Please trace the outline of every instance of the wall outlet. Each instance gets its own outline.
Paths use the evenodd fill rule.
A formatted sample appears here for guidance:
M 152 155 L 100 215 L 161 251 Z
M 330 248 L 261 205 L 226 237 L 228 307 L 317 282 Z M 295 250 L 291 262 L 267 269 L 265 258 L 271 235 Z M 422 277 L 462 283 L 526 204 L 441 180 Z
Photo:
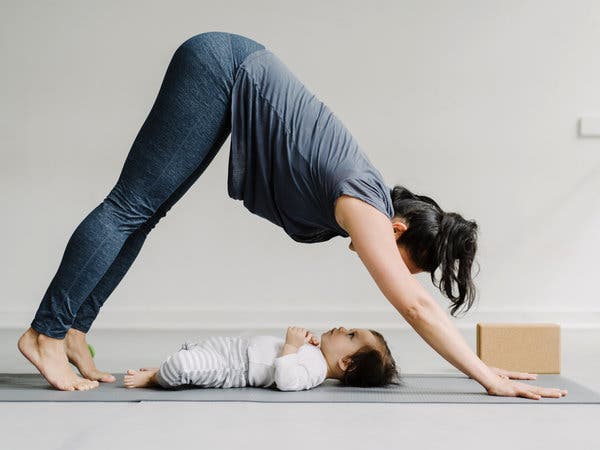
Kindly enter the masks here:
M 595 117 L 581 117 L 579 120 L 579 137 L 600 137 L 600 116 Z

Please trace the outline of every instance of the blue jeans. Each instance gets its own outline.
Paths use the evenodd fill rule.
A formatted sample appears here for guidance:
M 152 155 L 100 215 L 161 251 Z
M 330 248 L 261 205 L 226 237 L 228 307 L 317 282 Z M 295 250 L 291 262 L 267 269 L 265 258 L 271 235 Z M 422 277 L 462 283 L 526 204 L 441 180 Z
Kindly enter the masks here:
M 205 32 L 189 38 L 176 49 L 168 66 L 156 99 L 129 152 L 116 184 L 105 199 L 89 213 L 75 229 L 68 242 L 58 269 L 47 290 L 30 326 L 40 333 L 55 338 L 63 339 L 70 327 L 87 333 L 105 301 L 122 279 L 137 256 L 148 234 L 206 169 L 231 132 L 231 92 L 235 75 L 239 66 L 247 56 L 266 47 L 241 35 L 223 32 Z

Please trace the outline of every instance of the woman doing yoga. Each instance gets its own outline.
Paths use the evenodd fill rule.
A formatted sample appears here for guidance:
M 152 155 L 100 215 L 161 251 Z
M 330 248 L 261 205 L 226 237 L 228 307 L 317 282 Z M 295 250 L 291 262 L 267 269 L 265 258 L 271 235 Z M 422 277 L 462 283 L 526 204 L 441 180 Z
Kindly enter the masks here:
M 29 329 L 19 339 L 18 348 L 54 388 L 62 390 L 85 390 L 99 386 L 99 382 L 115 382 L 115 377 L 94 367 L 85 337 L 100 309 L 131 266 L 150 231 L 205 170 L 231 133 L 228 175 L 228 196 L 241 201 L 249 211 L 281 227 L 295 241 L 305 243 L 323 242 L 336 236 L 351 237 L 349 249 L 355 251 L 385 297 L 429 345 L 462 372 L 479 382 L 490 395 L 519 396 L 535 399 L 567 395 L 564 390 L 534 386 L 513 381 L 509 378 L 533 379 L 535 375 L 510 372 L 488 367 L 472 351 L 447 315 L 412 274 L 428 271 L 435 285 L 434 271 L 440 270 L 439 289 L 453 302 L 452 314 L 463 305 L 469 310 L 476 295 L 470 273 L 477 247 L 477 225 L 456 213 L 443 211 L 432 198 L 414 194 L 401 185 L 390 189 L 344 125 L 323 102 L 319 101 L 267 47 L 247 37 L 227 32 L 206 32 L 188 38 L 174 52 L 154 103 L 132 145 L 115 186 L 75 229 L 67 244 L 59 266 L 44 295 Z M 69 361 L 79 369 L 80 378 L 69 365 Z

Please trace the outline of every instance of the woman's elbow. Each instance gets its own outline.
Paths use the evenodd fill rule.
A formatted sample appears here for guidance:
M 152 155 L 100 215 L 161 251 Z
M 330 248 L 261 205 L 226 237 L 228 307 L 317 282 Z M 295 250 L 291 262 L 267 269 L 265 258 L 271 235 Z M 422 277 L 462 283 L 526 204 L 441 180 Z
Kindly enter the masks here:
M 392 287 L 388 290 L 382 290 L 382 292 L 388 299 L 388 300 L 403 317 L 408 317 L 415 318 L 421 315 L 426 307 L 429 301 L 427 294 L 414 277 Z
M 412 323 L 425 320 L 428 316 L 426 303 L 427 303 L 426 299 L 421 301 L 414 301 L 402 306 L 397 307 L 397 309 L 404 318 L 410 323 Z

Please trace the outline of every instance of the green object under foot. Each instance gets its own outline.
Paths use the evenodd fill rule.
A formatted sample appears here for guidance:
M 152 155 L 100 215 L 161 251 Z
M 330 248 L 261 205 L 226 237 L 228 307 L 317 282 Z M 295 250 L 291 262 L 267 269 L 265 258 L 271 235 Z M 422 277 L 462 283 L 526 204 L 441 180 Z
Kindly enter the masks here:
M 93 359 L 95 355 L 95 351 L 92 345 L 88 344 L 88 347 L 92 357 Z

